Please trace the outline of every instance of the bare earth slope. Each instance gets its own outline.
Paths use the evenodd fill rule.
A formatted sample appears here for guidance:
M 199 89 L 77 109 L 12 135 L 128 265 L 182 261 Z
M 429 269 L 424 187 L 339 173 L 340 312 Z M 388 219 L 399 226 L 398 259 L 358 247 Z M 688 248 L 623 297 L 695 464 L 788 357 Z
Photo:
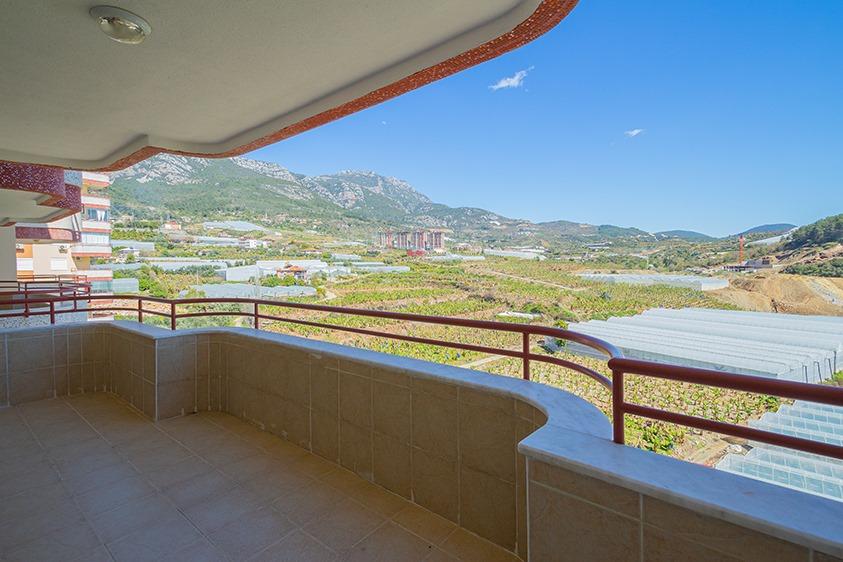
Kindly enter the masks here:
M 825 278 L 771 273 L 757 275 L 753 277 L 736 277 L 731 279 L 731 287 L 710 293 L 718 298 L 746 310 L 778 312 L 787 313 L 843 316 L 843 278 Z

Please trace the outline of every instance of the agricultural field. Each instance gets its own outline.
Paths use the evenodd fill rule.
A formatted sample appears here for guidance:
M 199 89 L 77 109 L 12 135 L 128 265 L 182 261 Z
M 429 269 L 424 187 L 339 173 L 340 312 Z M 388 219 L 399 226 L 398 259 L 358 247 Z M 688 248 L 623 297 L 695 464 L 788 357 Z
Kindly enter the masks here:
M 325 283 L 320 296 L 296 300 L 304 302 L 363 309 L 523 323 L 524 319 L 498 317 L 503 311 L 526 312 L 539 315 L 533 323 L 565 328 L 569 322 L 637 314 L 652 307 L 690 307 L 735 308 L 705 293 L 689 289 L 654 286 L 635 286 L 587 281 L 572 274 L 572 265 L 559 262 L 535 262 L 501 259 L 443 265 L 402 259 L 412 270 L 404 274 L 371 274 Z M 639 403 L 720 420 L 740 423 L 778 405 L 771 398 L 638 377 L 628 377 L 626 386 L 628 398 Z M 378 351 L 459 366 L 466 366 L 506 376 L 521 376 L 521 360 L 438 346 L 400 341 L 326 328 L 263 320 L 260 328 L 276 332 L 325 340 Z M 426 338 L 517 350 L 521 349 L 521 336 L 515 333 L 478 331 L 474 329 L 272 307 L 264 307 L 262 312 L 292 319 L 325 323 L 345 328 L 372 330 Z M 697 440 L 691 430 L 661 422 L 641 420 L 628 415 L 626 423 L 628 443 L 647 449 L 676 456 L 691 456 Z M 611 397 L 606 389 L 584 376 L 553 365 L 532 362 L 533 379 L 581 395 L 609 415 Z M 180 284 L 195 283 L 197 276 L 154 272 L 156 283 L 172 296 Z M 179 327 L 206 325 L 248 325 L 248 319 L 220 317 L 181 319 Z M 610 377 L 603 361 L 568 354 L 563 350 L 556 356 L 584 364 Z M 536 353 L 544 353 L 538 337 L 532 342 Z M 184 308 L 184 312 L 202 310 L 208 307 L 196 305 Z M 238 304 L 213 307 L 219 310 L 235 310 Z M 166 318 L 150 318 L 150 323 L 165 324 Z

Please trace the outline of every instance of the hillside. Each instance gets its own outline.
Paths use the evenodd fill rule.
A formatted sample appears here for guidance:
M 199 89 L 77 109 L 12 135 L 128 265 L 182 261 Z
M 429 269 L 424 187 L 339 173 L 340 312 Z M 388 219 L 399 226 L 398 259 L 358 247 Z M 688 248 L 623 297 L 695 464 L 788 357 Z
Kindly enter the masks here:
M 465 207 L 455 208 L 433 202 L 405 181 L 367 171 L 344 171 L 334 174 L 311 176 L 296 173 L 276 164 L 240 158 L 224 159 L 204 159 L 167 155 L 160 155 L 113 174 L 111 193 L 116 214 L 155 219 L 171 216 L 193 221 L 221 218 L 236 218 L 262 221 L 278 225 L 293 224 L 332 233 L 368 235 L 380 228 L 436 227 L 451 230 L 454 238 L 492 243 L 552 243 L 562 241 L 590 242 L 623 239 L 652 239 L 652 235 L 640 229 L 559 221 L 539 223 L 509 218 L 481 208 Z
M 734 236 L 747 236 L 763 234 L 764 235 L 772 235 L 784 233 L 796 227 L 797 225 L 786 223 L 776 223 L 774 224 L 766 224 L 753 227 L 737 234 Z
M 838 214 L 824 218 L 813 223 L 799 228 L 791 234 L 785 244 L 785 248 L 790 250 L 802 248 L 809 246 L 819 246 L 834 243 L 843 243 L 843 214 Z
M 677 239 L 693 242 L 710 241 L 715 240 L 715 238 L 699 232 L 684 230 L 672 230 L 668 231 L 655 232 L 654 235 L 658 240 Z

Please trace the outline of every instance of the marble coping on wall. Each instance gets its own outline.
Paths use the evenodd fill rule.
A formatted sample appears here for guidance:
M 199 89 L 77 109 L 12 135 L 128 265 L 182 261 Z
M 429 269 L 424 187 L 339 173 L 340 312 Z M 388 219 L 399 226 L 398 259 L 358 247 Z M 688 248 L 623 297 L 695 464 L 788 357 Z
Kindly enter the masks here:
M 569 498 L 581 499 L 600 512 L 595 518 L 606 524 L 605 516 L 618 521 L 618 528 L 633 520 L 634 537 L 621 549 L 627 553 L 634 550 L 632 560 L 691 559 L 832 561 L 843 557 L 843 503 L 823 498 L 627 446 L 620 446 L 608 440 L 566 429 L 549 432 L 540 429 L 519 442 L 519 451 L 527 457 L 530 475 L 529 487 L 532 501 L 539 496 L 533 491 L 537 484 Z M 606 527 L 595 541 L 604 544 L 619 540 L 620 529 Z M 683 552 L 683 546 L 698 551 L 689 558 Z M 535 547 L 536 552 L 552 545 L 545 542 Z M 599 487 L 598 500 L 591 494 Z M 544 476 L 536 478 L 536 467 Z

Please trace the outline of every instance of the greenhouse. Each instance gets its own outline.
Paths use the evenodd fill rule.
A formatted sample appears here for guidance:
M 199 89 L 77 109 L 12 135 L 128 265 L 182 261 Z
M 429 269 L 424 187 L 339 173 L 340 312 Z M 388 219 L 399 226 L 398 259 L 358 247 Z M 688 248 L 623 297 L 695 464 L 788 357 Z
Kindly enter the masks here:
M 653 309 L 633 317 L 615 317 L 605 321 L 594 320 L 569 326 L 572 330 L 602 338 L 615 344 L 629 357 L 701 368 L 805 382 L 819 382 L 827 379 L 842 368 L 841 355 L 843 351 L 843 318 L 759 313 L 688 308 L 684 309 Z M 574 348 L 575 352 L 588 352 Z
M 718 462 L 717 469 L 799 490 L 843 502 L 843 462 L 831 458 L 753 442 L 752 447 L 745 455 L 730 453 Z M 843 444 L 843 408 L 802 401 L 797 401 L 791 405 L 782 405 L 777 412 L 764 414 L 759 420 L 750 420 L 751 427 L 838 445 Z

